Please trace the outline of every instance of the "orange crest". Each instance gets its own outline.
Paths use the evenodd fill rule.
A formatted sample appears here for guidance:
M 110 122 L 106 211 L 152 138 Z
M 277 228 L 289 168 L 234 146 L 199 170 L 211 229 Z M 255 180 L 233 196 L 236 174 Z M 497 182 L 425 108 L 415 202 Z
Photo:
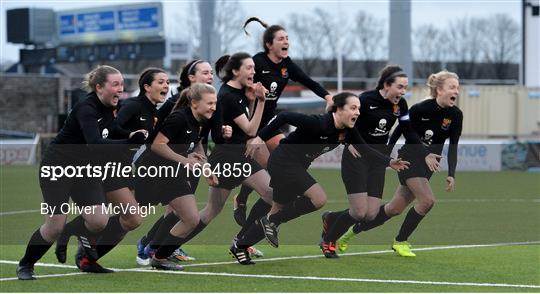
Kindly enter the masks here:
M 287 68 L 283 67 L 285 68 L 281 68 L 281 72 L 282 78 L 288 78 L 288 73 Z
M 393 115 L 398 116 L 400 115 L 400 109 L 399 105 L 395 104 L 393 106 Z
M 449 118 L 444 118 L 442 122 L 441 128 L 444 130 L 446 130 L 450 127 L 452 120 Z

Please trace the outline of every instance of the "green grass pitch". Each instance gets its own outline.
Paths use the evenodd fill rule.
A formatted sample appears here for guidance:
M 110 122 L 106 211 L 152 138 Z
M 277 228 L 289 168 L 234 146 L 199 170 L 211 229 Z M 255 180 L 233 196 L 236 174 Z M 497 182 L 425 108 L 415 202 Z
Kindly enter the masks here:
M 129 233 L 124 241 L 101 261 L 102 265 L 119 270 L 113 274 L 103 275 L 81 274 L 74 266 L 72 256 L 76 246 L 70 246 L 68 263 L 59 268 L 52 248 L 41 261 L 45 266 L 36 266 L 35 270 L 38 280 L 26 282 L 15 280 L 15 264 L 23 255 L 26 243 L 32 233 L 44 220 L 38 211 L 41 200 L 36 166 L 0 166 L 0 292 L 366 292 L 540 292 L 540 174 L 517 172 L 458 172 L 455 193 L 444 192 L 445 173 L 435 174 L 431 182 L 438 202 L 410 239 L 417 254 L 417 258 L 401 258 L 388 249 L 398 231 L 404 216 L 397 216 L 381 227 L 357 236 L 347 254 L 333 261 L 323 258 L 317 245 L 321 228 L 320 213 L 325 210 L 341 210 L 347 207 L 345 191 L 338 170 L 311 170 L 328 194 L 328 202 L 323 210 L 282 225 L 280 229 L 280 249 L 271 248 L 264 240 L 258 246 L 266 255 L 253 266 L 242 266 L 233 262 L 227 251 L 232 237 L 239 229 L 232 219 L 232 204 L 229 200 L 222 213 L 196 238 L 183 247 L 197 260 L 183 263 L 186 267 L 185 272 L 169 273 L 136 266 L 136 240 L 150 228 L 157 215 L 148 216 L 141 227 Z M 391 198 L 398 182 L 394 172 L 388 171 L 383 199 L 387 201 Z M 197 195 L 200 208 L 205 205 L 207 188 L 202 180 Z M 251 195 L 250 205 L 257 197 Z M 159 215 L 163 208 L 156 207 Z

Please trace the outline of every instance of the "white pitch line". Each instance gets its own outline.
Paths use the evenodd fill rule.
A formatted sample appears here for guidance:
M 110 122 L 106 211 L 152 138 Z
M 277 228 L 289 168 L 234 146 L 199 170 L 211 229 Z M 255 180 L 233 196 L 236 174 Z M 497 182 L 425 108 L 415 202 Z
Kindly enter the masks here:
M 22 210 L 20 211 L 14 211 L 0 212 L 0 216 L 13 215 L 19 214 L 32 213 L 38 212 L 41 210 Z
M 168 274 L 191 275 L 213 276 L 236 277 L 252 278 L 275 279 L 311 280 L 324 281 L 334 281 L 357 282 L 385 283 L 406 284 L 442 285 L 455 286 L 466 286 L 489 287 L 528 288 L 540 289 L 540 285 L 507 284 L 489 283 L 452 282 L 428 281 L 408 280 L 392 280 L 374 279 L 352 278 L 338 278 L 328 277 L 306 276 L 288 276 L 268 275 L 246 274 L 211 272 L 184 272 L 162 271 L 146 269 L 132 269 L 124 271 L 135 272 L 160 272 Z
M 330 281 L 364 282 L 381 283 L 412 284 L 444 285 L 455 286 L 501 287 L 520 288 L 529 288 L 540 289 L 540 285 L 534 285 L 487 283 L 453 282 L 428 281 L 408 280 L 391 280 L 373 279 L 351 278 L 343 278 L 321 277 L 309 276 L 305 277 L 297 276 L 258 275 L 252 274 L 219 273 L 211 272 L 183 272 L 161 271 L 144 268 L 118 269 L 111 269 L 118 272 L 142 272 L 171 274 L 220 276 L 277 279 L 313 280 Z M 478 248 L 523 245 L 540 244 L 540 241 L 527 241 L 525 242 L 514 242 L 487 244 L 461 245 L 445 246 L 429 247 L 414 249 L 417 251 L 423 251 L 440 250 L 464 248 Z M 296 259 L 322 258 L 322 255 L 308 255 L 304 256 L 295 256 L 260 259 L 256 261 L 263 262 Z M 344 256 L 366 255 L 373 254 L 389 253 L 393 250 L 381 250 L 375 251 L 348 253 L 340 254 Z M 236 260 L 231 262 L 220 262 L 182 265 L 185 267 L 204 266 L 230 264 L 237 264 Z M 58 274 L 44 275 L 38 275 L 37 278 L 57 277 L 79 275 L 84 273 L 79 272 L 75 273 Z M 76 268 L 75 266 L 41 263 L 36 263 L 36 266 L 68 268 Z M 0 260 L 0 264 L 19 264 L 16 261 Z M 0 281 L 5 281 L 18 280 L 14 277 L 12 278 L 0 278 Z
M 75 272 L 73 273 L 58 274 L 40 275 L 35 275 L 34 277 L 39 279 L 43 278 L 62 277 L 67 276 L 71 276 L 87 274 L 89 273 L 81 272 Z M 18 280 L 18 278 L 16 277 L 12 277 L 10 278 L 0 278 L 0 281 L 7 281 Z
M 77 269 L 77 267 L 75 266 L 60 264 L 42 263 L 39 262 L 34 265 L 36 266 L 51 267 L 62 268 Z M 2 260 L 0 260 L 0 264 L 13 264 L 18 265 L 19 263 L 18 261 Z
M 540 244 L 540 241 L 527 241 L 523 242 L 511 242 L 505 243 L 483 244 L 462 245 L 442 246 L 428 247 L 420 248 L 416 248 L 412 251 L 427 251 L 438 250 L 455 249 L 472 248 L 495 247 L 506 246 L 521 245 L 525 245 Z M 276 261 L 296 259 L 304 259 L 321 258 L 325 257 L 321 254 L 313 255 L 293 256 L 270 258 L 257 259 L 256 262 L 261 262 Z M 392 253 L 394 250 L 378 250 L 376 251 L 358 252 L 344 253 L 338 254 L 341 256 L 356 256 L 377 254 Z M 186 267 L 209 266 L 218 265 L 234 264 L 238 262 L 234 261 L 231 261 L 229 262 L 218 262 L 208 263 L 190 264 L 182 265 Z

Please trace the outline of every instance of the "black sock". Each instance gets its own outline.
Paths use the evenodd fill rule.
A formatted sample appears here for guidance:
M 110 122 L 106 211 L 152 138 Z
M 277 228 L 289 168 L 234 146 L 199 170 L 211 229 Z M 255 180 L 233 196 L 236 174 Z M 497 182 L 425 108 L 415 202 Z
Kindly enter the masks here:
M 338 218 L 341 214 L 346 213 L 348 214 L 349 210 L 347 207 L 347 209 L 340 211 L 332 212 L 326 215 L 326 224 L 328 225 L 327 229 L 330 230 Z
M 253 190 L 252 188 L 246 185 L 242 185 L 239 193 L 236 198 L 237 202 L 242 204 L 246 204 L 249 196 Z
M 356 226 L 358 226 L 357 231 L 358 229 L 358 233 L 362 231 L 367 231 L 379 226 L 383 224 L 392 217 L 387 216 L 385 209 L 384 210 L 385 205 L 381 205 L 378 213 L 376 217 L 371 221 L 363 221 L 359 222 Z M 354 227 L 353 230 L 354 232 Z
M 336 219 L 336 220 L 334 224 L 330 229 L 328 233 L 327 233 L 324 241 L 327 242 L 334 242 L 346 232 L 350 226 L 357 222 L 357 220 L 355 219 L 350 215 L 348 210 L 344 212 Z
M 160 244 L 162 244 L 169 234 L 169 233 L 173 226 L 181 220 L 176 216 L 174 212 L 171 212 L 166 216 L 156 232 L 153 239 L 149 242 L 149 244 L 152 249 L 156 249 L 158 248 Z
M 172 235 L 173 234 L 168 233 L 165 239 L 161 245 L 158 248 L 155 254 L 155 257 L 159 259 L 164 259 L 170 256 L 179 246 L 180 243 L 181 245 L 184 241 L 185 243 L 184 238 L 177 237 Z
M 25 254 L 21 260 L 20 259 L 19 265 L 24 266 L 33 266 L 48 250 L 53 245 L 42 238 L 39 227 L 31 237 L 29 241 L 26 249 Z
M 141 242 L 143 246 L 147 246 L 154 237 L 157 231 L 164 220 L 165 216 L 161 216 L 154 224 L 151 228 L 147 233 L 146 235 L 141 238 Z
M 123 239 L 127 232 L 122 228 L 120 221 L 120 215 L 115 215 L 109 219 L 107 226 L 101 233 L 100 231 L 100 236 L 97 241 L 96 250 L 100 258 L 106 254 L 111 250 Z
M 400 229 L 399 233 L 396 237 L 396 241 L 401 242 L 406 241 L 408 238 L 416 228 L 420 222 L 424 217 L 423 215 L 418 214 L 414 208 L 415 207 L 412 207 L 407 214 L 403 223 Z
M 244 249 L 249 247 L 252 246 L 260 241 L 265 237 L 262 229 L 258 223 L 254 222 L 252 222 L 246 230 L 242 237 L 239 238 L 236 243 L 237 248 Z
M 207 224 L 203 223 L 202 220 L 200 220 L 196 227 L 185 237 L 183 242 L 178 245 L 181 245 L 189 241 L 199 234 L 202 230 L 203 231 Z
M 80 215 L 71 221 L 72 222 L 67 223 L 65 227 L 62 235 L 73 236 L 71 235 L 77 236 L 81 236 L 85 237 L 93 243 L 95 242 L 96 236 L 100 233 L 98 232 L 93 232 L 91 231 L 86 227 L 84 218 Z
M 277 226 L 283 223 L 299 217 L 301 216 L 317 210 L 317 209 L 313 204 L 309 198 L 304 196 L 301 196 L 290 203 L 284 206 L 281 210 L 274 214 L 269 217 L 269 221 L 274 223 Z
M 261 197 L 253 206 L 246 221 L 246 223 L 242 228 L 237 235 L 239 239 L 250 227 L 252 223 L 253 223 L 265 215 L 269 212 L 272 206 L 264 201 Z

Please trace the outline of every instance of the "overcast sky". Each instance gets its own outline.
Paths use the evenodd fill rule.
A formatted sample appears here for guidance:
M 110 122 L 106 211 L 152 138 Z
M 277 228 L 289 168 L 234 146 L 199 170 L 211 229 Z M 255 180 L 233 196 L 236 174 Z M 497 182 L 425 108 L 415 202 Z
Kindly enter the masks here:
M 271 24 L 279 23 L 286 19 L 288 14 L 296 12 L 309 12 L 315 8 L 320 7 L 334 14 L 345 22 L 351 21 L 358 10 L 363 10 L 379 18 L 388 20 L 389 12 L 389 0 L 327 0 L 323 1 L 313 0 L 306 1 L 294 0 L 276 0 L 272 1 L 260 0 L 252 0 L 250 1 L 240 1 L 248 16 L 257 16 Z M 451 20 L 466 16 L 473 17 L 485 17 L 499 13 L 507 14 L 521 24 L 521 0 L 507 0 L 503 1 L 495 0 L 484 1 L 478 0 L 439 0 L 419 1 L 412 0 L 412 28 L 425 24 L 431 24 L 444 28 Z M 41 8 L 51 8 L 57 11 L 60 10 L 95 7 L 117 4 L 127 4 L 151 2 L 152 1 L 124 1 L 102 0 L 83 1 L 73 0 L 36 0 L 32 1 L 10 0 L 0 0 L 1 11 L 0 38 L 0 60 L 9 60 L 14 61 L 18 59 L 18 50 L 20 46 L 6 43 L 6 10 L 14 8 L 34 7 Z M 172 19 L 178 17 L 189 18 L 189 1 L 169 0 L 164 0 L 165 28 Z

